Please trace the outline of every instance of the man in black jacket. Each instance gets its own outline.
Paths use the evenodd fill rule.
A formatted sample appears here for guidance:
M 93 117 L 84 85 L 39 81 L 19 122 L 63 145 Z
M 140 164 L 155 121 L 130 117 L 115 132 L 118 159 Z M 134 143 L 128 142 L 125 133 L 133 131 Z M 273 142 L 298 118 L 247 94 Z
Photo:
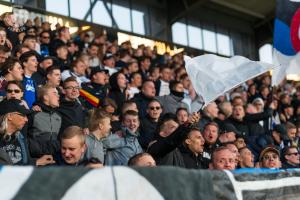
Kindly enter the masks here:
M 186 138 L 183 143 L 179 148 L 180 151 L 182 155 L 185 166 L 185 168 L 202 169 L 207 169 L 209 164 L 209 160 L 208 159 L 203 157 L 202 155 L 204 147 L 204 143 L 205 141 L 199 129 L 195 128 L 193 128 L 187 133 Z
M 298 151 L 296 147 L 290 146 L 292 147 L 286 147 L 283 151 L 284 156 L 283 160 L 284 160 L 282 164 L 282 168 L 286 169 L 289 168 L 299 168 L 300 166 L 300 156 Z
M 178 126 L 178 123 L 171 118 L 166 118 L 163 122 L 159 129 L 160 129 L 159 135 L 157 140 L 153 141 L 149 146 L 148 151 L 155 159 L 158 165 L 165 165 L 178 166 L 188 168 L 198 168 L 204 169 L 208 167 L 208 160 L 202 157 L 203 146 L 204 144 L 204 140 L 199 130 L 195 128 L 192 128 L 190 123 L 188 123 Z M 196 122 L 199 118 L 195 115 L 188 120 L 191 122 Z
M 85 127 L 85 118 L 87 114 L 87 113 L 79 102 L 78 98 L 79 96 L 79 90 L 80 88 L 78 82 L 77 82 L 75 77 L 69 77 L 64 81 L 63 86 L 63 92 L 65 96 L 60 101 L 60 106 L 57 111 L 61 114 L 62 118 L 62 122 L 61 126 L 60 133 L 66 128 L 72 125 L 75 125 L 80 127 L 83 128 Z
M 138 138 L 139 142 L 141 145 L 143 149 L 147 149 L 149 143 L 154 139 L 155 133 L 157 129 L 158 122 L 160 118 L 162 111 L 162 107 L 159 101 L 154 99 L 148 104 L 148 106 L 146 112 L 148 113 L 145 118 L 141 118 L 140 132 L 140 136 Z
M 245 111 L 244 107 L 241 105 L 237 105 L 233 107 L 233 111 L 232 116 L 226 121 L 232 124 L 241 132 L 243 136 L 248 137 L 255 137 L 259 135 L 266 134 L 264 128 L 258 123 L 261 119 L 262 120 L 266 119 L 272 116 L 273 110 L 271 105 L 270 104 L 270 108 L 266 109 L 264 112 L 251 114 L 246 114 Z
M 154 82 L 150 80 L 147 80 L 143 82 L 141 92 L 135 95 L 133 99 L 137 105 L 139 112 L 139 116 L 140 118 L 144 118 L 147 114 L 146 110 L 149 103 L 155 96 L 155 87 Z

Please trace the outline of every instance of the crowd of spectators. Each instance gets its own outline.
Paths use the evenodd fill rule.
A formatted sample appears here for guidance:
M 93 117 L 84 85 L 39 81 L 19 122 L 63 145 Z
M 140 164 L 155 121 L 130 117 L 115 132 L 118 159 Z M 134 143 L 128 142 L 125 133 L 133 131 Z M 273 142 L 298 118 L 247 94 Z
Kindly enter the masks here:
M 164 165 L 198 169 L 226 169 L 233 170 L 239 168 L 299 168 L 300 126 L 300 84 L 284 81 L 279 88 L 271 88 L 271 75 L 267 73 L 246 82 L 219 97 L 201 110 L 201 103 L 186 72 L 182 53 L 171 56 L 167 53 L 159 55 L 156 49 L 143 45 L 133 48 L 129 40 L 119 45 L 117 40 L 109 41 L 106 34 L 80 32 L 71 35 L 68 27 L 57 25 L 55 30 L 51 30 L 51 24 L 37 18 L 33 21 L 29 20 L 22 26 L 16 26 L 12 13 L 3 13 L 0 17 L 0 94 L 1 98 L 0 109 L 0 163 L 12 165 L 64 165 L 97 167 L 118 165 L 141 166 L 151 167 Z

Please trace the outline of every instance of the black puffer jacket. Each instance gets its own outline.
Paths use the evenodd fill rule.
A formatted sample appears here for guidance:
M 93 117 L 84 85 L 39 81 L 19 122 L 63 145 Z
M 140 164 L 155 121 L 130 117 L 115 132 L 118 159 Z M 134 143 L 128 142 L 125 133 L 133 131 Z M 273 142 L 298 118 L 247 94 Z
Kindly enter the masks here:
M 73 125 L 80 126 L 78 127 L 84 128 L 85 126 L 85 121 L 87 114 L 87 113 L 79 102 L 75 101 L 67 101 L 64 99 L 63 98 L 60 102 L 60 106 L 57 111 L 59 112 L 62 118 L 62 122 L 61 126 L 60 133 L 66 129 L 64 128 L 66 128 Z
M 185 168 L 194 169 L 208 169 L 209 165 L 209 159 L 205 158 L 201 155 L 200 154 L 197 156 L 189 149 L 183 145 L 182 144 L 179 148 L 179 150 L 183 158 L 184 163 L 185 167 Z

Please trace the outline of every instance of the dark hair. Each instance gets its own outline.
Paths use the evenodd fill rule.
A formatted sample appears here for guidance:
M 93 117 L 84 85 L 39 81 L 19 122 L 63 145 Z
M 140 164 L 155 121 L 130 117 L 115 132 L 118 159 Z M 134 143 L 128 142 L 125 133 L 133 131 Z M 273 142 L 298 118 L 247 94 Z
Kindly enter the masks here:
M 141 57 L 140 57 L 139 61 L 139 65 L 142 61 L 143 62 L 147 59 L 149 59 L 151 62 L 151 57 L 147 56 L 143 56 Z
M 129 51 L 126 49 L 120 49 L 118 52 L 118 54 L 120 58 L 124 58 L 125 56 L 130 55 Z
M 99 48 L 100 48 L 98 44 L 94 42 L 93 42 L 89 44 L 88 47 L 89 48 L 93 47 L 91 46 L 95 46 Z
M 141 75 L 139 72 L 133 72 L 130 76 L 130 83 L 134 77 L 138 75 L 142 76 Z
M 25 35 L 22 42 L 23 43 L 27 40 L 32 39 L 37 40 L 36 36 L 29 35 Z
M 179 107 L 178 109 L 177 107 L 176 114 L 176 115 L 182 110 L 186 111 L 188 114 L 188 112 L 187 108 L 183 107 Z
M 70 76 L 72 77 L 68 77 L 63 83 L 63 87 L 65 87 L 66 83 L 71 82 L 77 82 L 78 84 L 76 77 Z
M 183 84 L 179 81 L 174 80 L 170 81 L 169 86 L 170 91 L 171 90 L 175 90 L 175 89 L 178 84 Z
M 161 102 L 158 100 L 154 98 L 152 98 L 147 105 L 147 108 L 151 103 L 155 102 L 159 103 L 162 108 Z
M 24 92 L 24 88 L 21 82 L 20 81 L 10 80 L 12 81 L 8 81 L 6 86 L 5 89 L 7 91 L 9 85 L 13 84 L 18 86 L 22 92 L 23 90 Z
M 294 148 L 297 149 L 297 153 L 298 151 L 298 150 L 297 146 L 292 145 L 292 146 L 285 147 L 282 151 L 284 156 L 288 154 L 289 150 Z M 285 159 L 285 158 L 284 157 L 284 159 Z
M 46 69 L 46 75 L 51 74 L 52 74 L 54 70 L 60 70 L 60 67 L 55 65 L 52 65 Z
M 8 74 L 10 70 L 12 70 L 17 62 L 18 63 L 20 64 L 19 60 L 15 57 L 8 57 L 5 61 L 1 66 L 1 75 L 4 76 Z
M 162 71 L 166 69 L 170 69 L 171 71 L 171 67 L 167 65 L 162 65 L 158 68 L 160 68 L 160 73 L 162 73 Z
M 7 46 L 3 45 L 4 46 L 0 46 L 0 52 L 5 52 L 6 53 L 10 52 L 10 50 Z
M 59 36 L 60 35 L 62 35 L 60 34 L 69 28 L 65 26 L 60 27 L 57 31 Z
M 41 38 L 44 33 L 48 33 L 50 37 L 51 35 L 50 31 L 42 31 L 39 35 Z
M 27 62 L 30 57 L 35 56 L 37 59 L 38 57 L 38 55 L 36 51 L 32 50 L 28 51 L 24 53 L 21 55 L 19 61 L 20 59 L 22 66 L 24 62 Z

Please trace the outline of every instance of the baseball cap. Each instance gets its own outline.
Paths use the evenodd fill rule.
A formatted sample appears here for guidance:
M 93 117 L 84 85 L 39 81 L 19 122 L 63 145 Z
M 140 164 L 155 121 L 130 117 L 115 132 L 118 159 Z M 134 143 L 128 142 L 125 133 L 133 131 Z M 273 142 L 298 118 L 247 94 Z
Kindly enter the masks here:
M 113 58 L 113 54 L 109 53 L 106 53 L 103 58 L 103 60 L 107 60 L 108 59 Z
M 272 146 L 269 146 L 265 148 L 261 151 L 259 158 L 259 161 L 262 161 L 263 156 L 268 152 L 272 152 L 276 153 L 280 158 L 280 154 L 279 150 Z
M 16 112 L 20 113 L 24 115 L 28 115 L 28 114 L 32 113 L 32 111 L 28 109 L 25 108 L 21 100 L 15 99 L 11 99 L 9 100 L 5 100 L 0 103 L 0 115 L 4 115 L 8 113 L 11 113 Z
M 107 74 L 109 73 L 109 71 L 105 69 L 99 68 L 101 67 L 96 67 L 92 68 L 90 75 L 90 78 L 94 77 L 92 76 L 99 72 L 103 72 Z
M 229 123 L 225 123 L 222 128 L 222 132 L 220 133 L 224 133 L 233 132 L 237 135 L 242 135 L 242 133 L 241 132 L 237 130 L 235 126 Z

